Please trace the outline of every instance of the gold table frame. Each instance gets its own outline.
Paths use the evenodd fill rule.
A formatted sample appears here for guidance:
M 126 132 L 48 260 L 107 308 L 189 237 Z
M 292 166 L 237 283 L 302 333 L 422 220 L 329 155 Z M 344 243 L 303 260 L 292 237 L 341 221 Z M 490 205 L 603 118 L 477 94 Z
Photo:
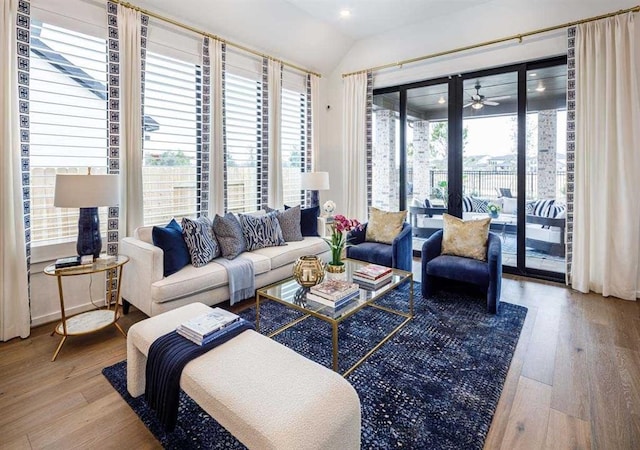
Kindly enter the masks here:
M 277 295 L 276 291 L 281 290 L 285 287 L 292 289 L 297 286 L 296 292 L 301 292 L 302 287 L 292 278 L 287 279 L 256 290 L 256 330 L 260 332 L 260 306 L 261 298 L 277 302 L 297 311 L 304 313 L 304 315 L 284 325 L 267 335 L 271 338 L 310 317 L 315 317 L 328 323 L 332 326 L 332 336 L 333 356 L 332 367 L 335 372 L 339 372 L 338 361 L 339 344 L 338 339 L 338 327 L 340 323 L 366 307 L 373 307 L 404 318 L 402 322 L 398 325 L 352 366 L 342 374 L 345 378 L 350 374 L 408 323 L 414 318 L 413 296 L 414 292 L 413 273 L 397 269 L 393 269 L 392 281 L 374 291 L 370 290 L 360 289 L 360 297 L 349 303 L 344 307 L 338 310 L 340 314 L 335 318 L 335 314 L 327 315 L 334 310 L 329 307 L 320 305 L 316 308 L 308 308 L 304 302 L 297 303 L 289 291 L 288 296 Z M 400 311 L 374 303 L 380 298 L 394 289 L 407 282 L 410 283 L 408 312 Z M 344 279 L 350 280 L 353 272 L 358 268 L 369 264 L 361 261 L 346 259 L 345 264 L 347 268 Z
M 60 269 L 55 269 L 55 264 L 51 264 L 44 268 L 44 274 L 57 277 L 57 282 L 61 313 L 61 321 L 57 323 L 50 336 L 57 334 L 63 336 L 50 361 L 55 361 L 68 336 L 81 335 L 92 333 L 112 325 L 114 325 L 126 339 L 126 334 L 117 322 L 119 318 L 120 289 L 123 272 L 123 267 L 129 260 L 128 256 L 118 255 L 114 261 L 104 264 L 100 263 L 84 266 L 76 266 Z M 66 317 L 62 281 L 64 277 L 95 274 L 105 271 L 108 279 L 106 293 L 106 309 L 95 309 Z M 83 318 L 90 324 L 82 323 Z M 113 311 L 110 307 L 114 303 Z M 113 293 L 115 285 L 115 298 Z

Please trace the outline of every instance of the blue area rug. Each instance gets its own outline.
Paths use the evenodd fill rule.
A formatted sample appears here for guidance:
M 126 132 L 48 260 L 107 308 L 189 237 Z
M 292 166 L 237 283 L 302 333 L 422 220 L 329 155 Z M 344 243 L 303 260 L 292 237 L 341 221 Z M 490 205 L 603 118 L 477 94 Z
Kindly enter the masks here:
M 420 283 L 415 283 L 415 318 L 359 367 L 347 378 L 359 394 L 362 408 L 362 449 L 410 448 L 415 449 L 482 449 L 526 315 L 526 308 L 502 302 L 497 315 L 487 315 L 485 299 L 442 293 L 435 299 L 423 299 L 420 294 Z M 142 397 L 132 399 L 126 391 L 126 362 L 103 369 L 103 373 L 165 448 L 210 448 L 235 449 L 244 447 L 185 394 L 181 394 L 178 424 L 174 432 L 165 434 Z M 367 352 L 372 346 L 400 322 L 401 318 L 375 308 L 367 308 L 340 324 L 340 367 L 343 372 Z M 277 336 L 276 340 L 327 367 L 331 366 L 331 326 L 311 317 Z M 268 332 L 297 317 L 298 313 L 273 302 L 267 302 L 261 308 L 261 332 Z M 381 298 L 379 304 L 406 310 L 408 298 L 408 285 Z M 256 312 L 253 307 L 240 314 L 247 319 L 253 321 Z

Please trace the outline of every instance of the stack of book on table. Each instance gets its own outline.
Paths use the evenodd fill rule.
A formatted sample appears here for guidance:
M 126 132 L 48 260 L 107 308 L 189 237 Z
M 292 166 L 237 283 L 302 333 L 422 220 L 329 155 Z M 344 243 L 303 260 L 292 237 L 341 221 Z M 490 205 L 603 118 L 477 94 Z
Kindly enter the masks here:
M 179 325 L 176 329 L 177 333 L 186 338 L 199 345 L 203 345 L 208 343 L 240 325 L 240 317 L 230 312 L 220 308 L 214 308 L 211 312 L 198 316 Z
M 388 283 L 391 281 L 393 273 L 391 268 L 374 264 L 369 264 L 360 268 L 354 272 L 352 277 L 354 282 L 356 282 L 362 288 L 375 290 Z
M 307 293 L 307 300 L 313 301 L 335 309 L 339 309 L 347 303 L 354 299 L 359 298 L 359 287 L 357 284 L 340 280 L 326 280 L 319 284 L 311 287 L 309 293 Z

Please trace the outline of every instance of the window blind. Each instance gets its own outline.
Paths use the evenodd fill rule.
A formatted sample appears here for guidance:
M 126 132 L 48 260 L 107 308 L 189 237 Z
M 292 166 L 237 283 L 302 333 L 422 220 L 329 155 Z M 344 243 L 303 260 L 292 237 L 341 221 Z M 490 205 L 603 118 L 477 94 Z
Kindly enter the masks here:
M 148 51 L 146 61 L 144 93 L 143 174 L 143 189 L 144 221 L 145 225 L 154 225 L 167 223 L 174 217 L 195 217 L 198 212 L 197 169 L 198 135 L 201 128 L 198 101 L 201 90 L 201 80 L 197 64 L 186 62 L 171 57 Z
M 31 23 L 30 136 L 31 152 L 30 157 L 32 242 L 35 246 L 73 240 L 77 234 L 78 209 L 59 209 L 53 206 L 56 173 L 74 173 L 85 174 L 89 166 L 95 174 L 107 172 L 107 109 L 106 74 L 107 60 L 105 39 L 96 37 L 39 21 L 34 18 Z M 101 210 L 101 224 L 104 231 L 106 222 L 106 211 Z M 67 17 L 67 24 L 73 21 Z
M 263 89 L 257 60 L 229 52 L 229 59 L 225 67 L 224 93 L 226 146 L 225 145 L 226 177 L 225 190 L 226 210 L 233 212 L 251 212 L 261 208 L 261 189 L 259 181 L 259 172 L 261 168 L 263 119 L 262 114 Z

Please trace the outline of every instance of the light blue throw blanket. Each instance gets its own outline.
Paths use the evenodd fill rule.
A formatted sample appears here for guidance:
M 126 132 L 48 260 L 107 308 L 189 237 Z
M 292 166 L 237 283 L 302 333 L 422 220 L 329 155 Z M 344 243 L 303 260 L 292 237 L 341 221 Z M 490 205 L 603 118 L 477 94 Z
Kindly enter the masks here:
M 255 293 L 255 285 L 254 266 L 251 259 L 240 257 L 230 260 L 222 257 L 215 260 L 215 262 L 223 266 L 227 270 L 230 295 L 230 304 L 232 305 L 237 302 L 252 297 Z

